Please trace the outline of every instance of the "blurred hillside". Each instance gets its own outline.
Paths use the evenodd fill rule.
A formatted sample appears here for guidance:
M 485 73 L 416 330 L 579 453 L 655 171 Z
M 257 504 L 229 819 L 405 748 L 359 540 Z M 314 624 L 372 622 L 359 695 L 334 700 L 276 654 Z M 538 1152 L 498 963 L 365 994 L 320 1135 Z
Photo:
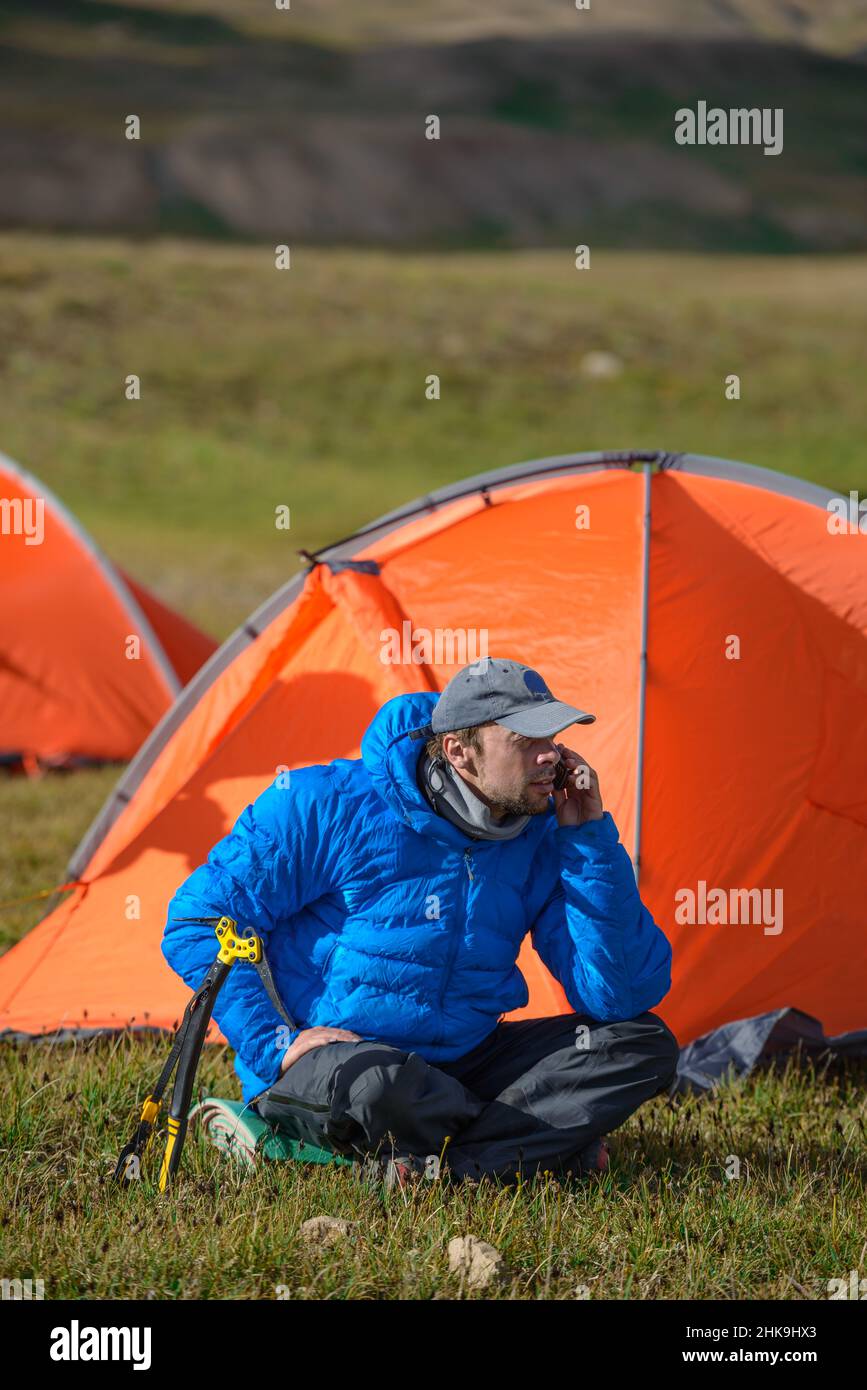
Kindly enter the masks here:
M 610 246 L 772 251 L 847 250 L 867 247 L 867 61 L 866 0 L 828 0 L 820 6 L 787 0 L 621 0 L 580 13 L 564 0 L 474 4 L 461 0 L 413 8 L 402 0 L 293 2 L 291 11 L 276 11 L 272 0 L 112 0 L 0 0 L 0 226 L 25 227 L 434 248 L 569 245 L 581 240 Z M 724 107 L 784 107 L 783 154 L 767 158 L 759 147 L 679 147 L 674 142 L 674 111 L 702 100 Z M 142 141 L 126 141 L 123 122 L 129 112 L 142 118 Z M 424 139 L 424 119 L 431 112 L 442 118 L 441 141 Z
M 102 13 L 135 8 L 145 26 L 149 10 L 153 26 L 168 15 L 179 31 L 186 15 L 189 34 L 218 33 L 220 22 L 245 33 L 273 38 L 299 37 L 353 46 L 398 41 L 443 42 L 501 35 L 528 37 L 575 33 L 577 23 L 581 34 L 636 32 L 791 42 L 842 53 L 867 49 L 867 6 L 863 0 L 694 0 L 620 0 L 594 1 L 590 9 L 577 15 L 571 0 L 442 0 L 418 6 L 399 0 L 292 0 L 289 12 L 277 10 L 273 0 L 93 0 Z M 68 11 L 68 3 L 59 3 L 56 9 Z

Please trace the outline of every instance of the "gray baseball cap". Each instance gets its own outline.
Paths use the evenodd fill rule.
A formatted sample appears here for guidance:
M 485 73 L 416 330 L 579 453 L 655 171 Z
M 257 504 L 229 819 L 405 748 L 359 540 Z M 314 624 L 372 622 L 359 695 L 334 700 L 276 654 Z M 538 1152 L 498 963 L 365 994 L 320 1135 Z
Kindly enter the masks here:
M 484 657 L 459 671 L 446 685 L 432 713 L 431 728 L 434 733 L 442 733 L 492 722 L 498 723 L 524 736 L 535 738 L 550 737 L 575 723 L 587 724 L 595 721 L 595 716 L 556 699 L 539 672 L 513 660 Z

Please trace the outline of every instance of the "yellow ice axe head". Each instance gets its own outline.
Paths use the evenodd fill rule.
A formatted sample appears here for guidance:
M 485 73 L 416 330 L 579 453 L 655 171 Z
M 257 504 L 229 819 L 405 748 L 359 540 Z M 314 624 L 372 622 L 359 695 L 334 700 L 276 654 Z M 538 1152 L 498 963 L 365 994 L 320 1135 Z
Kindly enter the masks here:
M 227 965 L 236 959 L 247 960 L 255 964 L 262 959 L 262 948 L 260 938 L 252 933 L 242 936 L 237 935 L 237 922 L 225 916 L 220 919 L 215 929 L 220 945 L 219 960 Z

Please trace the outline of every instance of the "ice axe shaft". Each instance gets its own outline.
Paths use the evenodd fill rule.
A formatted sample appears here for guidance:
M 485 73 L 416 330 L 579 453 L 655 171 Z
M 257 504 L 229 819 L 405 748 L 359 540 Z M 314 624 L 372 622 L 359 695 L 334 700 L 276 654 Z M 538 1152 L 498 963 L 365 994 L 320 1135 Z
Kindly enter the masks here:
M 224 916 L 183 918 L 175 920 L 213 925 L 219 942 L 218 955 L 201 984 L 187 1004 L 167 1061 L 154 1088 L 144 1101 L 138 1124 L 130 1141 L 121 1151 L 114 1172 L 115 1180 L 127 1182 L 138 1176 L 141 1161 L 150 1146 L 165 1090 L 177 1064 L 167 1120 L 168 1134 L 159 1174 L 159 1190 L 164 1193 L 178 1168 L 183 1150 L 195 1077 L 207 1030 L 219 992 L 235 962 L 243 959 L 254 965 L 271 1000 L 292 1031 L 296 1027 L 277 994 L 261 938 L 249 928 L 239 935 L 236 920 Z

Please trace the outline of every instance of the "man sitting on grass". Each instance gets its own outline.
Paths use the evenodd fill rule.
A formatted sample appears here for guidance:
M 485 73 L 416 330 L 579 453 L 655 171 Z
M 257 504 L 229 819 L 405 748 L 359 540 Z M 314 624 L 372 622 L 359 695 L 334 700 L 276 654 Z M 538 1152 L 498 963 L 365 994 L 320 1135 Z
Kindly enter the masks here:
M 259 1115 L 283 1132 L 346 1156 L 386 1161 L 389 1182 L 441 1168 L 456 1179 L 490 1176 L 509 1182 L 542 1171 L 575 1176 L 605 1167 L 608 1152 L 601 1138 L 673 1081 L 679 1051 L 674 1035 L 651 1010 L 670 989 L 671 945 L 639 897 L 630 862 L 591 768 L 553 736 L 575 723 L 592 723 L 594 717 L 554 698 L 540 674 L 513 660 L 485 658 L 455 674 L 440 696 L 426 692 L 392 698 L 379 710 L 363 737 L 361 757 L 284 773 L 251 804 L 171 900 L 162 950 L 189 987 L 198 986 L 214 957 L 213 931 L 179 918 L 227 915 L 263 937 L 278 994 L 300 1027 L 290 1033 L 253 969 L 232 969 L 213 1014 L 233 1048 L 245 1098 Z M 527 985 L 515 962 L 526 933 L 575 1012 L 545 1018 L 499 1021 L 528 1002 Z M 569 772 L 565 790 L 554 788 L 557 769 Z

